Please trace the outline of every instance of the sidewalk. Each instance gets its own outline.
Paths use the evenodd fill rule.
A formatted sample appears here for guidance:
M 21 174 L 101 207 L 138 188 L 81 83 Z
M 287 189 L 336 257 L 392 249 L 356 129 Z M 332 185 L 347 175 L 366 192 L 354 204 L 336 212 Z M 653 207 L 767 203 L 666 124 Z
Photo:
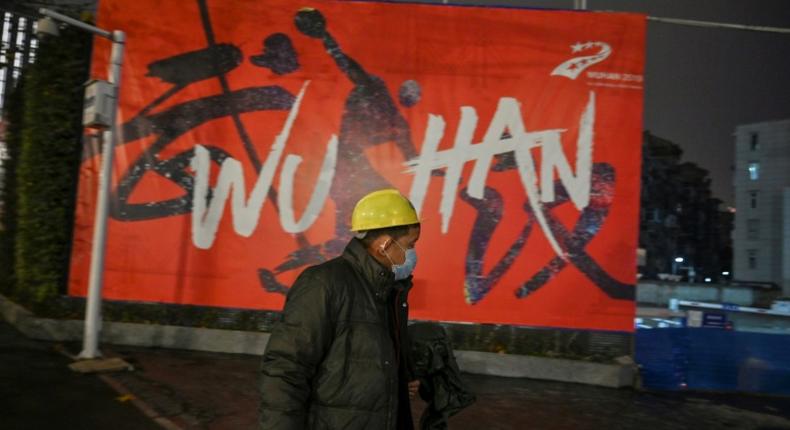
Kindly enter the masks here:
M 107 374 L 103 376 L 74 374 L 67 368 L 68 358 L 54 350 L 56 343 L 28 340 L 7 324 L 0 322 L 0 385 L 2 429 L 50 429 L 54 428 L 132 430 L 162 429 L 162 422 L 172 428 L 221 430 L 228 429 L 257 429 L 257 404 L 259 396 L 257 384 L 259 356 L 103 345 L 102 349 L 106 356 L 120 356 L 135 366 L 136 371 Z M 640 393 L 629 389 L 614 389 L 576 384 L 474 375 L 464 375 L 466 380 L 479 397 L 477 402 L 450 420 L 451 430 L 502 430 L 519 429 L 574 430 L 612 429 L 699 430 L 709 429 L 790 430 L 790 399 L 733 395 Z M 414 401 L 415 416 L 419 417 L 424 405 L 421 401 Z M 71 353 L 77 352 L 79 344 L 70 343 L 64 346 Z M 109 386 L 131 392 L 123 398 Z M 134 402 L 148 411 L 148 417 L 135 407 Z
M 450 420 L 450 430 L 478 430 L 543 429 L 550 430 L 647 429 L 656 430 L 685 429 L 694 430 L 711 429 L 790 430 L 790 398 L 776 398 L 730 395 L 662 394 L 636 392 L 630 389 L 614 389 L 576 384 L 474 375 L 465 375 L 466 380 L 479 397 L 476 403 Z M 136 372 L 112 375 L 160 412 L 186 428 L 205 429 L 257 429 L 257 376 L 259 357 L 255 356 L 127 347 L 117 346 L 108 349 L 138 367 Z M 414 401 L 413 408 L 417 419 L 424 406 L 423 401 Z

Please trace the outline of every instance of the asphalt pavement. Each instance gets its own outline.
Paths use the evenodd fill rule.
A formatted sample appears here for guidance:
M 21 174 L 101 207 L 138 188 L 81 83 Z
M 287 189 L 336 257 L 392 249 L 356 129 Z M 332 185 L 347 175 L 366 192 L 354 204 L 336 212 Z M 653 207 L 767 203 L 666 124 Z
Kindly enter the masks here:
M 132 398 L 116 391 L 97 375 L 89 375 L 72 372 L 67 365 L 73 361 L 57 350 L 57 344 L 30 340 L 0 319 L 0 429 L 7 430 L 48 429 L 92 429 L 135 430 L 159 429 L 163 428 L 135 406 Z
M 105 355 L 122 357 L 134 366 L 136 370 L 100 375 L 75 374 L 68 369 L 69 358 L 57 350 L 78 353 L 79 345 L 28 340 L 5 322 L 0 324 L 0 429 L 190 429 L 257 429 L 258 388 L 257 379 L 260 356 L 102 345 Z M 742 429 L 747 430 L 790 430 L 790 398 L 720 393 L 657 393 L 525 379 L 464 375 L 465 380 L 479 398 L 476 403 L 450 419 L 449 428 L 453 430 L 545 429 L 550 430 L 635 429 L 668 430 Z M 424 407 L 422 400 L 415 400 L 412 405 L 417 418 Z

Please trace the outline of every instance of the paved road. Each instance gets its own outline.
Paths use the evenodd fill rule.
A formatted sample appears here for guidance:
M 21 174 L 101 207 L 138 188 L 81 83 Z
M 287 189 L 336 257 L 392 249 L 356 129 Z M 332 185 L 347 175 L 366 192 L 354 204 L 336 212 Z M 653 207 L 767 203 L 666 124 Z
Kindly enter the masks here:
M 97 376 L 77 374 L 68 369 L 69 359 L 53 349 L 54 343 L 33 341 L 26 338 L 0 318 L 0 429 L 6 430 L 49 429 L 80 429 L 144 430 L 161 428 L 129 402 L 118 400 L 119 395 Z
M 450 419 L 450 430 L 509 430 L 513 429 L 578 430 L 618 429 L 685 430 L 728 429 L 761 430 L 790 430 L 790 398 L 682 393 L 653 393 L 533 380 L 465 375 L 465 379 L 479 397 L 477 403 Z M 156 414 L 185 429 L 233 430 L 257 429 L 258 375 L 259 357 L 252 356 L 103 345 L 106 355 L 119 355 L 136 366 L 136 371 L 111 374 L 110 378 L 132 392 L 136 398 L 146 403 Z M 0 429 L 81 429 L 144 430 L 161 428 L 130 404 L 117 400 L 118 395 L 96 376 L 73 374 L 67 368 L 68 359 L 53 350 L 54 344 L 27 340 L 6 324 L 0 324 Z M 413 407 L 417 417 L 425 404 L 415 400 Z M 65 345 L 71 352 L 77 352 L 79 345 Z

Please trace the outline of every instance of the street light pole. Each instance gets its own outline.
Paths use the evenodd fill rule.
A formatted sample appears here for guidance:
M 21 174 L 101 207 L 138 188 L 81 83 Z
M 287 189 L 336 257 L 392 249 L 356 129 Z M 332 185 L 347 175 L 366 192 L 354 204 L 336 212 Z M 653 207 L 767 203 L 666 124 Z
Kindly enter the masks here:
M 125 32 L 116 30 L 111 32 L 91 25 L 45 8 L 38 10 L 43 15 L 90 32 L 101 37 L 108 39 L 113 43 L 108 68 L 108 78 L 113 90 L 113 101 L 109 117 L 110 121 L 109 129 L 102 132 L 104 144 L 102 151 L 102 163 L 97 194 L 97 203 L 95 216 L 90 268 L 89 283 L 85 316 L 83 348 L 79 355 L 80 358 L 91 359 L 102 356 L 98 349 L 99 335 L 101 328 L 101 308 L 104 266 L 111 181 L 114 151 L 117 135 L 116 117 L 119 104 L 121 73 L 123 59 L 125 39 Z
M 114 150 L 117 134 L 117 126 L 116 121 L 120 91 L 119 90 L 125 38 L 124 31 L 114 31 L 111 36 L 112 47 L 108 72 L 109 81 L 113 88 L 114 95 L 110 118 L 110 129 L 104 132 L 104 145 L 102 151 L 102 166 L 100 175 L 92 245 L 88 295 L 87 299 L 84 330 L 83 349 L 79 356 L 81 358 L 95 358 L 101 355 L 98 350 L 99 334 L 101 330 L 101 312 L 104 265 L 106 250 L 107 225 L 108 217 Z

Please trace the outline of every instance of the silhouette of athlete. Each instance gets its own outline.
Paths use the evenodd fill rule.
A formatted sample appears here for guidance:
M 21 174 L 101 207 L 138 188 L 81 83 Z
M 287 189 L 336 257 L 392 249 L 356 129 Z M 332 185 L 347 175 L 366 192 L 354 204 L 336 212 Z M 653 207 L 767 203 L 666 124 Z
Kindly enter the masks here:
M 310 264 L 315 264 L 340 254 L 352 236 L 350 230 L 350 216 L 354 206 L 361 197 L 377 189 L 392 187 L 390 183 L 375 170 L 365 155 L 365 149 L 376 145 L 393 142 L 407 160 L 418 156 L 412 141 L 410 128 L 391 96 L 384 80 L 368 72 L 356 61 L 343 51 L 327 29 L 325 18 L 317 9 L 306 8 L 296 12 L 295 25 L 302 34 L 322 41 L 327 52 L 339 68 L 354 85 L 346 100 L 340 126 L 338 152 L 335 174 L 329 194 L 335 205 L 335 237 L 324 244 L 301 248 L 290 255 L 287 260 L 272 271 L 260 268 L 259 275 L 264 288 L 270 291 L 287 291 L 286 287 L 275 279 L 274 275 Z M 403 83 L 399 92 L 399 102 L 407 108 L 419 102 L 420 92 L 419 86 L 413 79 Z

